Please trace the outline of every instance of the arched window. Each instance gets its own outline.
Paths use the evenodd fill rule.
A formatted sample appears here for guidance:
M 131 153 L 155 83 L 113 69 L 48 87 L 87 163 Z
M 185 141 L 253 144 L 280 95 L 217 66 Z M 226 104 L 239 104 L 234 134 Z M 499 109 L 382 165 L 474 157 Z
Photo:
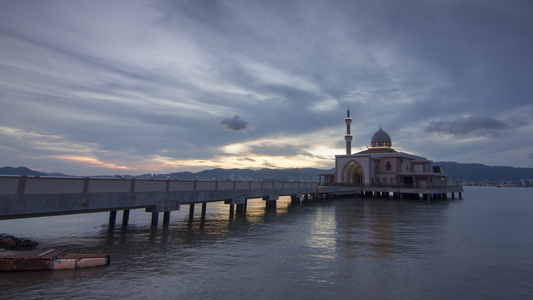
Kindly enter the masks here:
M 386 164 L 386 169 L 387 171 L 391 171 L 392 167 L 390 161 L 387 161 Z

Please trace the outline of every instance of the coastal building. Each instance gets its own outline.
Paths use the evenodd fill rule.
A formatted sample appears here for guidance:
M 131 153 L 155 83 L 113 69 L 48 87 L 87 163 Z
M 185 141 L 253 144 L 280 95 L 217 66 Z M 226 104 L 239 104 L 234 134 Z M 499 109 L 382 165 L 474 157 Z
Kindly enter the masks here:
M 335 156 L 335 172 L 331 174 L 320 174 L 320 180 L 323 185 L 359 187 L 361 193 L 388 197 L 391 192 L 395 196 L 421 194 L 425 197 L 433 196 L 446 198 L 446 193 L 451 193 L 454 198 L 454 192 L 463 192 L 461 187 L 450 188 L 447 182 L 447 178 L 443 167 L 433 165 L 433 161 L 429 160 L 424 157 L 408 153 L 397 151 L 392 147 L 392 138 L 381 128 L 373 134 L 369 146 L 366 150 L 352 154 L 351 145 L 353 138 L 350 131 L 351 120 L 349 109 L 345 118 L 346 128 L 345 140 L 346 144 L 346 154 Z

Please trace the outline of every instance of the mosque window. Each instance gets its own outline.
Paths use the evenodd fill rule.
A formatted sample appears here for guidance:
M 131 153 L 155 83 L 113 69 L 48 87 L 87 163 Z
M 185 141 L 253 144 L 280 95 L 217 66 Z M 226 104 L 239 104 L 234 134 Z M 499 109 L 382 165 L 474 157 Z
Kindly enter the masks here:
M 391 171 L 392 166 L 391 165 L 390 161 L 387 161 L 386 164 L 386 169 L 387 171 Z

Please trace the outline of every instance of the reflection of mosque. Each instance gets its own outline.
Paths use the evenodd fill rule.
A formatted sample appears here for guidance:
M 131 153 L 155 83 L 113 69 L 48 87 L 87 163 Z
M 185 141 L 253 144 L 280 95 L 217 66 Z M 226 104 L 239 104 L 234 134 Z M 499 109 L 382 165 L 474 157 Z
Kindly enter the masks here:
M 367 198 L 355 198 L 344 201 L 340 200 L 336 202 L 335 221 L 337 234 L 335 241 L 337 247 L 346 258 L 355 259 L 370 256 L 388 256 L 397 254 L 403 251 L 410 251 L 414 254 L 421 253 L 419 249 L 428 244 L 437 243 L 446 223 L 443 221 L 450 203 L 446 201 L 429 202 L 411 201 L 374 201 Z M 428 230 L 435 233 L 427 235 Z
M 346 145 L 346 155 L 335 155 L 335 173 L 331 174 L 322 174 L 325 183 L 330 183 L 343 184 L 359 186 L 367 186 L 371 185 L 382 186 L 396 186 L 420 188 L 425 188 L 437 185 L 447 185 L 446 177 L 441 167 L 435 166 L 431 166 L 433 162 L 423 157 L 407 153 L 397 151 L 392 148 L 392 142 L 390 136 L 385 131 L 380 128 L 371 138 L 370 147 L 366 150 L 353 154 L 351 152 L 351 144 L 353 137 L 350 133 L 350 125 L 352 120 L 350 117 L 350 112 L 348 109 L 345 120 L 346 126 L 346 133 L 345 137 Z

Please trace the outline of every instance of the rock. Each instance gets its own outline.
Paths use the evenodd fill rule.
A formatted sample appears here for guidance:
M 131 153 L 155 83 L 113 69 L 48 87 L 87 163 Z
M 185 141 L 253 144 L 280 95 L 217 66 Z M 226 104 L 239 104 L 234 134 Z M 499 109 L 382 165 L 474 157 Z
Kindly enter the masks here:
M 1 246 L 6 249 L 12 249 L 16 244 L 15 240 L 11 237 L 5 237 L 1 240 L 0 245 Z
M 0 248 L 3 248 L 7 250 L 17 250 L 30 249 L 34 248 L 37 244 L 37 242 L 32 241 L 28 239 L 19 239 L 12 236 L 6 235 L 0 235 Z

